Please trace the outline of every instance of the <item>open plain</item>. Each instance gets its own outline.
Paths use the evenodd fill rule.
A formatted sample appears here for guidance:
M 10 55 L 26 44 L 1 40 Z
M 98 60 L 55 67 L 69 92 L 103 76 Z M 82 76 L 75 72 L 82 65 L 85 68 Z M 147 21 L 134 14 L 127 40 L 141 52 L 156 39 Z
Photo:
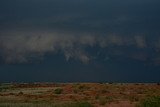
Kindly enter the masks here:
M 8 84 L 1 84 L 0 87 L 0 107 L 151 107 L 149 106 L 145 106 L 146 100 L 147 99 L 152 98 L 156 98 L 156 103 L 157 105 L 153 107 L 158 107 L 160 102 L 160 85 L 155 83 L 154 84 L 140 83 L 86 83 L 23 83 L 19 84 L 15 83 L 10 83 Z M 147 104 L 149 104 L 153 105 L 155 101 L 150 100 L 152 101 Z

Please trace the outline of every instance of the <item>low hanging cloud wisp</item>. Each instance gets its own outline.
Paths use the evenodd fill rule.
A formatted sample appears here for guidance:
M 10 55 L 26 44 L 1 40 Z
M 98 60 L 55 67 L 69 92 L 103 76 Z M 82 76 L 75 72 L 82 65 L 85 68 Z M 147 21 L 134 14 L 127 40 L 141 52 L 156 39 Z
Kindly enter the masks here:
M 48 33 L 36 32 L 28 33 L 30 32 L 11 32 L 13 33 L 3 34 L 0 38 L 0 50 L 1 48 L 0 54 L 4 61 L 8 63 L 22 63 L 27 62 L 32 60 L 32 58 L 42 57 L 47 53 L 53 53 L 63 52 L 64 55 L 67 61 L 71 59 L 72 58 L 78 60 L 79 60 L 84 63 L 87 63 L 92 60 L 92 56 L 84 49 L 87 47 L 93 47 L 97 45 L 101 48 L 103 48 L 111 46 L 134 46 L 138 48 L 145 48 L 147 47 L 146 40 L 144 36 L 135 36 L 131 38 L 124 36 L 120 36 L 113 34 L 101 36 L 100 35 L 80 34 L 79 35 L 68 33 L 58 33 L 52 32 Z
M 24 33 L 15 33 L 15 34 L 4 36 L 0 36 L 0 41 L 1 55 L 5 61 L 9 63 L 18 62 L 28 62 L 29 59 L 35 57 L 41 57 L 45 55 L 47 53 L 55 53 L 59 51 L 62 51 L 68 61 L 70 58 L 74 58 L 80 60 L 85 63 L 89 62 L 89 58 L 86 54 L 81 47 L 81 45 L 93 45 L 95 41 L 90 39 L 94 39 L 92 38 L 84 36 L 79 38 L 72 35 L 65 35 L 54 33 L 41 34 L 37 33 L 32 33 L 28 34 Z M 77 46 L 74 45 L 76 44 Z

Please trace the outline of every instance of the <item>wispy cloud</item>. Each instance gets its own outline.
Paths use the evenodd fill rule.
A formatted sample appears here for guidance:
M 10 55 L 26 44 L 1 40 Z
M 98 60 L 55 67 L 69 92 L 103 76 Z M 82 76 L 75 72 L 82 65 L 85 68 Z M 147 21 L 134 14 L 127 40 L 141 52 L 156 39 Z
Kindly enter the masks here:
M 99 46 L 101 48 L 105 50 L 109 47 L 114 46 L 118 46 L 121 51 L 121 47 L 128 47 L 132 48 L 134 45 L 134 47 L 139 49 L 143 49 L 147 48 L 146 40 L 145 36 L 137 35 L 131 37 L 127 36 L 120 36 L 115 34 L 101 35 L 94 35 L 86 33 L 79 34 L 73 33 L 69 33 L 65 32 L 61 33 L 57 32 L 43 32 L 39 31 L 35 32 L 30 31 L 23 31 L 21 32 L 13 32 L 3 33 L 3 34 L 0 38 L 0 47 L 1 51 L 0 52 L 2 58 L 3 56 L 4 61 L 8 63 L 22 63 L 30 61 L 32 61 L 32 58 L 37 58 L 45 56 L 48 53 L 56 53 L 63 52 L 64 55 L 67 61 L 71 59 L 79 60 L 84 63 L 88 63 L 93 60 L 92 59 L 90 52 L 88 52 L 86 48 L 89 47 Z M 147 58 L 145 57 L 142 58 L 142 54 L 139 55 L 134 53 L 130 55 L 130 57 L 139 60 L 144 60 Z M 158 48 L 155 46 L 153 46 L 153 48 Z

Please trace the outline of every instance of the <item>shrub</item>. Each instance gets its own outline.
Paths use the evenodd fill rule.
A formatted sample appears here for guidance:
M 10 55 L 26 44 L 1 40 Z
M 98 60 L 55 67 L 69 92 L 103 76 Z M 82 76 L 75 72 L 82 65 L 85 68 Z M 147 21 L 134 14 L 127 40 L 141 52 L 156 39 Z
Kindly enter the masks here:
M 91 88 L 85 85 L 79 85 L 78 89 L 81 90 L 87 90 Z
M 99 100 L 99 104 L 101 105 L 105 105 L 107 102 L 109 104 L 115 100 L 111 97 L 109 96 L 107 97 L 100 97 Z
M 136 106 L 138 107 L 160 107 L 160 96 L 152 96 L 154 97 L 150 97 L 143 100 Z
M 68 107 L 94 107 L 88 102 L 75 102 L 77 103 L 73 103 L 67 106 Z
M 63 90 L 64 89 L 58 88 L 54 90 L 54 93 L 57 94 L 61 94 Z
M 23 92 L 19 92 L 18 95 L 23 95 Z
M 102 98 L 99 98 L 99 103 L 100 105 L 104 105 L 108 102 L 107 101 L 104 97 L 100 97 Z
M 4 92 L 10 88 L 10 86 L 5 85 L 1 85 L 0 88 L 0 92 Z
M 160 83 L 157 83 L 157 85 L 160 85 Z
M 99 99 L 99 95 L 96 95 L 95 98 L 96 100 Z
M 75 88 L 73 91 L 76 95 L 78 92 Z

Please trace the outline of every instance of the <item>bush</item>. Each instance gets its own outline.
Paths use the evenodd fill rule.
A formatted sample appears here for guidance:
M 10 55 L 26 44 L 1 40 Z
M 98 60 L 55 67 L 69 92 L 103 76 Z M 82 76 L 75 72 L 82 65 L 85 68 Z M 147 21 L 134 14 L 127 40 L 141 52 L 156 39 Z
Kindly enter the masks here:
M 100 106 L 101 105 L 105 105 L 107 102 L 108 101 L 104 98 L 100 98 L 99 101 Z
M 153 96 L 155 97 L 150 97 L 143 100 L 136 106 L 138 107 L 160 107 L 160 96 Z
M 54 90 L 54 93 L 57 94 L 61 94 L 63 90 L 64 89 L 58 88 Z
M 78 89 L 81 90 L 87 90 L 91 88 L 85 85 L 79 85 Z
M 2 85 L 1 83 L 0 88 L 0 92 L 4 92 L 9 89 L 10 89 L 10 86 L 8 85 Z
M 157 85 L 160 85 L 160 83 L 157 83 Z
M 19 92 L 18 95 L 23 95 L 23 92 Z
M 75 102 L 77 103 L 72 103 L 72 104 L 65 106 L 68 107 L 94 107 L 88 102 Z
M 105 105 L 107 102 L 109 104 L 115 100 L 111 97 L 100 97 L 99 100 L 99 104 L 101 105 Z

